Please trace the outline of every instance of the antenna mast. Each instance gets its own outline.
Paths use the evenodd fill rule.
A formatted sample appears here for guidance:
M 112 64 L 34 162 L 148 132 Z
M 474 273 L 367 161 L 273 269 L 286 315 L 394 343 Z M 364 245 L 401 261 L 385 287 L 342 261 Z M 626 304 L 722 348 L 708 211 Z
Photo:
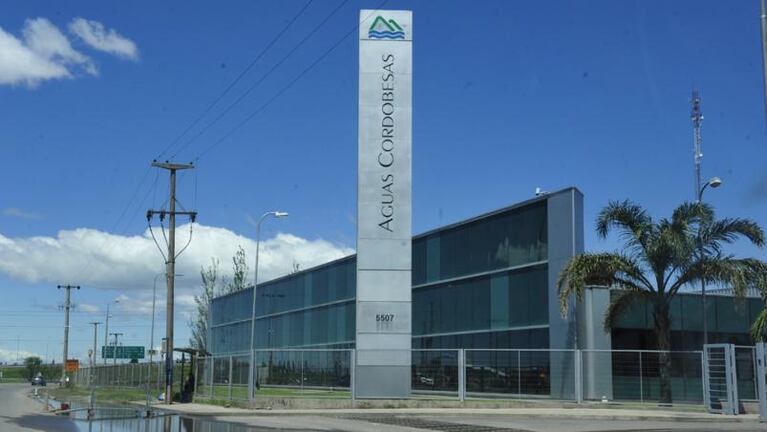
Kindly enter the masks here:
M 702 154 L 701 143 L 702 145 L 701 130 L 703 118 L 701 107 L 701 100 L 699 91 L 693 87 L 692 93 L 691 106 L 692 104 L 691 119 L 693 125 L 694 141 L 695 183 L 695 198 L 697 202 L 700 202 L 701 180 L 701 166 Z

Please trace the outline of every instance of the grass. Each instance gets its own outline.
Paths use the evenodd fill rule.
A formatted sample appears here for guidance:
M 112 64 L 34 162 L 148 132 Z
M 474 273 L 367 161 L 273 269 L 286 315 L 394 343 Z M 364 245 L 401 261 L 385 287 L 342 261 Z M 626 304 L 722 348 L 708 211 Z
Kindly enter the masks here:
M 2 379 L 0 379 L 0 382 L 5 383 L 12 383 L 29 382 L 23 375 L 26 369 L 22 366 L 0 366 L 0 372 L 2 375 Z
M 352 394 L 347 390 L 328 390 L 284 388 L 263 387 L 255 392 L 257 397 L 288 398 L 303 398 L 326 399 L 350 399 Z M 229 388 L 225 385 L 214 385 L 212 388 L 213 392 L 212 395 L 213 399 L 229 399 Z M 232 386 L 232 399 L 247 399 L 247 387 L 243 386 Z M 197 397 L 207 398 L 211 396 L 211 386 L 199 385 Z

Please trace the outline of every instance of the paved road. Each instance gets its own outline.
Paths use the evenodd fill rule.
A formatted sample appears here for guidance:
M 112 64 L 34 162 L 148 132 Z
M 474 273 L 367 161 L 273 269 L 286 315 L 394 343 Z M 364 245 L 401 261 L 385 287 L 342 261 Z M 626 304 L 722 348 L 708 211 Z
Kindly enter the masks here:
M 27 384 L 0 384 L 0 431 L 7 432 L 48 431 L 74 432 L 79 430 L 71 420 L 66 418 L 43 413 L 41 404 L 26 396 L 31 387 Z

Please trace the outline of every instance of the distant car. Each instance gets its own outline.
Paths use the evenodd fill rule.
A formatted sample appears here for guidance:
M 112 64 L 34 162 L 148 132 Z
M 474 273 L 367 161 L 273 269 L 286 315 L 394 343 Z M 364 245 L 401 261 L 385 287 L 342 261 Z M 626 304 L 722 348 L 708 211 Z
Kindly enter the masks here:
M 34 377 L 30 384 L 33 386 L 46 386 L 46 382 L 43 376 L 41 375 L 37 375 L 39 376 Z

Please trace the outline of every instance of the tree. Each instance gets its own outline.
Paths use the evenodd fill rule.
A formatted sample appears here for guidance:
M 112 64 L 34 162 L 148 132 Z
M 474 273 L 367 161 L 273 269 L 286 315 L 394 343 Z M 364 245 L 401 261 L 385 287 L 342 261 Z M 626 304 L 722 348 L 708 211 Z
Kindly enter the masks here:
M 240 291 L 246 288 L 247 284 L 247 278 L 249 270 L 246 259 L 246 255 L 243 247 L 238 245 L 238 249 L 232 259 L 233 265 L 233 273 L 232 280 L 226 283 L 226 293 L 230 293 Z
M 31 356 L 25 358 L 23 363 L 24 369 L 23 375 L 26 380 L 31 381 L 37 374 L 42 368 L 42 361 L 39 357 L 35 356 Z
M 566 316 L 570 299 L 573 294 L 580 300 L 585 288 L 592 285 L 605 285 L 616 291 L 606 311 L 603 324 L 606 331 L 613 327 L 619 317 L 634 304 L 648 303 L 652 311 L 654 328 L 659 353 L 660 397 L 662 402 L 671 403 L 670 357 L 667 352 L 671 349 L 671 321 L 670 304 L 675 295 L 683 288 L 697 286 L 702 279 L 709 284 L 730 287 L 736 296 L 742 297 L 750 285 L 767 292 L 767 264 L 753 258 L 739 259 L 723 252 L 723 246 L 743 237 L 758 247 L 763 247 L 765 240 L 764 232 L 756 223 L 748 219 L 730 218 L 715 220 L 713 208 L 706 204 L 686 203 L 675 209 L 671 218 L 654 221 L 641 206 L 627 200 L 622 202 L 612 202 L 601 211 L 596 220 L 596 230 L 599 237 L 604 239 L 613 230 L 617 230 L 624 244 L 622 252 L 606 253 L 586 253 L 575 256 L 565 266 L 558 279 L 559 298 L 562 315 Z M 701 244 L 704 251 L 703 256 L 698 252 Z
M 192 335 L 190 339 L 190 344 L 193 348 L 208 351 L 208 329 L 209 307 L 215 294 L 217 284 L 219 263 L 217 259 L 211 257 L 211 264 L 206 268 L 201 268 L 200 272 L 202 285 L 202 291 L 200 295 L 195 295 L 194 299 L 196 306 L 196 312 L 193 318 L 190 319 L 189 324 Z

